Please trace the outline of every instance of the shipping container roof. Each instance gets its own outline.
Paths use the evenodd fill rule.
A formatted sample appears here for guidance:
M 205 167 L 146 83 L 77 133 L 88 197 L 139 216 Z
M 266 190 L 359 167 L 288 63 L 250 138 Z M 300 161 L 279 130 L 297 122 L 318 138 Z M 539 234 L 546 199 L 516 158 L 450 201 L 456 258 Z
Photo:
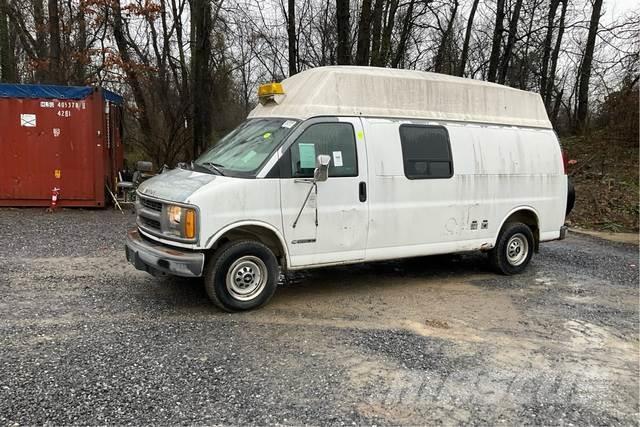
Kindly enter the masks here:
M 0 98 L 15 98 L 38 99 L 82 100 L 89 96 L 96 88 L 88 86 L 73 86 L 51 85 L 29 84 L 0 84 Z M 102 88 L 104 99 L 119 105 L 123 105 L 123 99 L 120 95 Z
M 275 117 L 305 119 L 317 116 L 338 115 L 401 118 L 412 118 L 546 128 L 552 128 L 542 100 L 538 94 L 487 82 L 428 72 L 371 67 L 341 66 L 329 66 L 306 70 L 282 81 L 285 95 L 275 95 L 276 102 L 259 105 L 250 113 L 249 117 Z

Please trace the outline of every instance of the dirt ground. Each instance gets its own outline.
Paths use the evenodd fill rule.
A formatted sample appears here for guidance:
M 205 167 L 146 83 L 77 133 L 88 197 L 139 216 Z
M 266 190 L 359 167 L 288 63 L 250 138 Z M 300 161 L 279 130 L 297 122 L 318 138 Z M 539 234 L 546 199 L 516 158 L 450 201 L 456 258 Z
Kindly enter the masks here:
M 49 216 L 38 210 L 0 210 L 0 424 L 293 424 L 564 424 L 635 424 L 639 422 L 639 386 L 638 247 L 571 233 L 566 241 L 545 244 L 526 273 L 515 277 L 498 276 L 488 271 L 482 254 L 445 256 L 313 270 L 288 275 L 269 304 L 258 311 L 235 314 L 221 313 L 210 304 L 199 281 L 152 277 L 126 264 L 123 251 L 124 232 L 133 222 L 133 216 L 109 211 L 63 211 Z

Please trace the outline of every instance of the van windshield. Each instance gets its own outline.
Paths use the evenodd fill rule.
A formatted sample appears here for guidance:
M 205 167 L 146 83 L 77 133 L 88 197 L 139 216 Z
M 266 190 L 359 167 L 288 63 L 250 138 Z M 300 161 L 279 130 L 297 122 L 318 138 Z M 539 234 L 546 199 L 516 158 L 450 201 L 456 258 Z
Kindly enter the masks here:
M 262 118 L 247 120 L 227 135 L 211 148 L 194 161 L 194 165 L 216 174 L 245 177 L 255 176 L 260 168 L 271 155 L 298 122 L 294 120 L 286 119 Z

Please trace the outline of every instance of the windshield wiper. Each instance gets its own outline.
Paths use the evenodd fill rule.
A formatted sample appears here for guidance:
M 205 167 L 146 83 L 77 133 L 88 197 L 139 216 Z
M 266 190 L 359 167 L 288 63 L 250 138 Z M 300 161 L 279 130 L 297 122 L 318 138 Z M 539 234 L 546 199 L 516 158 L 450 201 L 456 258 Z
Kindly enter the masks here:
M 213 162 L 204 162 L 199 164 L 201 165 L 212 171 L 217 173 L 222 176 L 225 176 L 221 169 L 221 168 L 225 167 L 221 165 Z

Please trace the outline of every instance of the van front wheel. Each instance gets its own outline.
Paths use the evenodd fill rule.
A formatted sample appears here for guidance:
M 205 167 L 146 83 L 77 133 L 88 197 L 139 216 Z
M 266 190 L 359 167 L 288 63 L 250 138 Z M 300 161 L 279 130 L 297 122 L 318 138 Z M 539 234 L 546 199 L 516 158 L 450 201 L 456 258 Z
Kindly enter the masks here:
M 489 253 L 489 261 L 493 268 L 498 272 L 507 275 L 519 274 L 525 270 L 532 257 L 534 246 L 534 241 L 533 234 L 527 225 L 520 223 L 508 223 L 504 228 L 498 237 L 495 247 Z
M 205 286 L 208 296 L 215 305 L 226 311 L 238 311 L 256 308 L 266 303 L 273 295 L 276 289 L 279 276 L 279 267 L 275 256 L 269 248 L 260 242 L 252 241 L 231 241 L 220 247 L 209 261 L 205 273 Z

